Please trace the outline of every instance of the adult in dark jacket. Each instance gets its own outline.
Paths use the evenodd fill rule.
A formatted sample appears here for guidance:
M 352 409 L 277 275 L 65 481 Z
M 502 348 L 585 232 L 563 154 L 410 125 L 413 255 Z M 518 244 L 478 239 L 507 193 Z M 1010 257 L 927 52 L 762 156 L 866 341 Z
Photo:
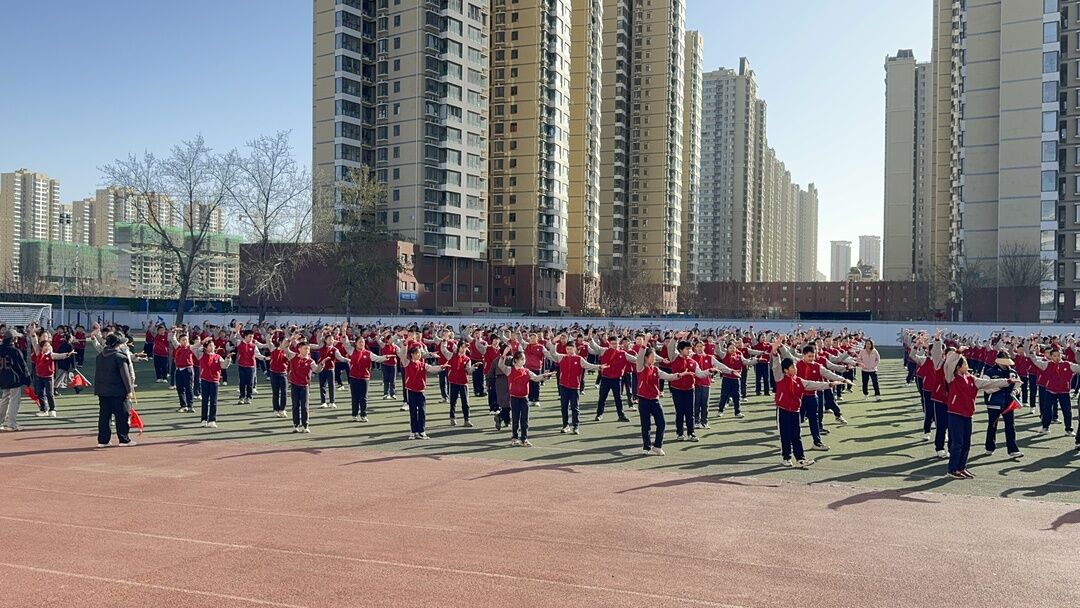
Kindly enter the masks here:
M 996 448 L 996 441 L 997 425 L 999 420 L 1004 420 L 1005 434 L 1009 458 L 1017 459 L 1023 456 L 1017 444 L 1013 412 L 1002 413 L 1014 399 L 1015 384 L 1010 384 L 1006 387 L 1000 388 L 986 395 L 985 402 L 987 407 L 988 419 L 985 445 L 986 455 L 992 455 Z M 1019 379 L 1014 370 L 1015 364 L 1006 351 L 999 351 L 995 359 L 995 365 L 983 367 L 982 376 L 994 379 Z
M 20 431 L 17 421 L 19 406 L 24 387 L 29 386 L 30 378 L 23 355 L 15 346 L 15 340 L 22 336 L 12 328 L 3 328 L 3 332 L 0 336 L 0 431 Z
M 128 354 L 120 349 L 123 339 L 115 334 L 110 334 L 105 339 L 104 347 L 96 358 L 94 392 L 99 401 L 98 438 L 98 448 L 108 447 L 111 437 L 110 418 L 115 420 L 116 432 L 120 445 L 132 446 L 136 443 L 129 438 L 129 425 L 126 401 L 132 397 L 131 364 Z

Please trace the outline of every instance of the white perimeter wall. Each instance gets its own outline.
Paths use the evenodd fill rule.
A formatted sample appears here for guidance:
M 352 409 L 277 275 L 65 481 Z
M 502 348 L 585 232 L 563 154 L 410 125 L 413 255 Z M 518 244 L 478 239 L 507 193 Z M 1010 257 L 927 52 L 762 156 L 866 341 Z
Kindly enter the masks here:
M 386 325 L 421 325 L 430 322 L 448 324 L 458 328 L 461 324 L 500 325 L 533 324 L 556 327 L 563 327 L 575 324 L 597 327 L 621 327 L 675 329 L 685 329 L 696 326 L 703 329 L 733 327 L 744 329 L 753 327 L 755 331 L 763 329 L 789 333 L 800 325 L 804 328 L 820 328 L 835 331 L 860 331 L 883 346 L 896 345 L 901 328 L 912 327 L 926 330 L 931 333 L 938 328 L 966 335 L 989 336 L 992 332 L 1006 330 L 1019 335 L 1035 333 L 1062 335 L 1077 333 L 1078 325 L 1051 325 L 1045 324 L 1007 325 L 944 323 L 940 325 L 893 322 L 859 321 L 830 322 L 826 321 L 810 321 L 760 320 L 751 322 L 746 320 L 662 319 L 620 319 L 573 317 L 423 316 L 394 316 L 352 317 L 353 325 L 379 323 Z M 173 316 L 119 311 L 66 311 L 66 321 L 54 307 L 52 323 L 74 325 L 78 323 L 88 326 L 90 322 L 102 319 L 107 323 L 125 324 L 135 328 L 161 320 L 168 324 L 172 322 Z M 232 314 L 218 315 L 190 314 L 184 321 L 189 324 L 203 324 L 226 325 L 235 320 L 248 325 L 257 319 L 256 315 Z M 304 324 L 312 322 L 339 323 L 345 320 L 344 316 L 298 316 L 281 317 L 269 316 L 268 322 Z

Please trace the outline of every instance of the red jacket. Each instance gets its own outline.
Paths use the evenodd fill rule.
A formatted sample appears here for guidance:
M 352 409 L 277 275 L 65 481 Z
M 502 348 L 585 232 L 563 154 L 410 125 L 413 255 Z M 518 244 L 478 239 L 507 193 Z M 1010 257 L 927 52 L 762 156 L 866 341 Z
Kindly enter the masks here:
M 576 390 L 580 389 L 582 380 L 584 373 L 584 369 L 580 363 L 584 360 L 578 355 L 566 355 L 558 362 L 559 370 L 559 385 L 566 388 Z
M 686 371 L 696 371 L 698 367 L 696 362 L 693 358 L 678 356 L 671 362 L 671 374 L 680 374 Z M 671 381 L 671 388 L 677 390 L 692 390 L 694 386 L 694 382 L 695 376 L 691 375 L 687 376 L 682 376 L 675 380 Z
M 776 382 L 776 386 L 774 394 L 774 402 L 777 407 L 786 411 L 793 412 L 799 412 L 801 408 L 801 404 L 802 396 L 807 392 L 801 379 L 797 376 L 792 376 L 782 375 Z
M 527 399 L 529 390 L 530 378 L 530 371 L 524 368 L 511 368 L 507 374 L 509 393 L 511 398 Z
M 970 418 L 974 415 L 976 398 L 978 393 L 975 383 L 974 377 L 969 374 L 963 374 L 955 377 L 949 384 L 947 408 L 950 414 Z
M 659 379 L 658 368 L 654 366 L 647 366 L 636 373 L 637 382 L 636 393 L 639 398 L 643 399 L 647 399 L 655 401 L 659 398 Z

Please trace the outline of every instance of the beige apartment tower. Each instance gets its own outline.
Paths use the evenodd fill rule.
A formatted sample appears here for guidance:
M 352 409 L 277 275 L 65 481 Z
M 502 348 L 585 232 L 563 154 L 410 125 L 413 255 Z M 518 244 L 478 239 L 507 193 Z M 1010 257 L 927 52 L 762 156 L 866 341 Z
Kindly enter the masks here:
M 1058 60 L 1060 16 L 1056 2 L 1025 0 L 936 0 L 934 52 L 936 103 L 934 186 L 936 219 L 941 218 L 946 200 L 949 205 L 949 257 L 954 281 L 960 272 L 981 272 L 991 277 L 989 288 L 1009 281 L 1001 273 L 1001 256 L 1030 258 L 1034 264 L 1039 258 L 1051 263 L 1057 258 L 1056 222 L 1041 223 L 1043 200 L 1052 208 L 1058 199 L 1059 183 L 1057 156 L 1043 153 L 1043 141 L 1049 150 L 1059 138 L 1059 109 L 1056 94 L 1044 100 L 1044 83 L 1060 80 Z M 1057 312 L 1052 280 L 1045 288 L 1043 319 L 1052 320 Z M 943 231 L 933 226 L 935 255 Z
M 13 288 L 19 279 L 20 257 L 20 244 L 22 240 L 48 240 L 58 235 L 57 223 L 60 206 L 60 183 L 43 173 L 34 172 L 27 169 L 20 169 L 14 172 L 0 174 L 0 218 L 4 218 L 3 227 L 0 231 L 0 285 L 8 285 Z
M 566 310 L 570 169 L 571 2 L 565 0 L 547 2 L 500 3 L 493 7 L 491 69 L 492 81 L 490 161 L 490 252 L 492 283 L 492 305 L 535 312 Z
M 685 6 L 677 0 L 604 0 L 603 100 L 600 231 L 604 236 L 601 243 L 601 273 L 614 281 L 633 280 L 635 288 L 644 293 L 651 312 L 673 312 L 677 309 L 682 241 L 683 132 L 685 49 Z
M 814 183 L 810 183 L 805 190 L 799 188 L 797 193 L 796 210 L 797 219 L 796 232 L 796 281 L 809 282 L 818 280 L 817 262 L 818 252 L 818 192 Z
M 600 307 L 600 274 L 599 269 L 600 247 L 599 213 L 600 205 L 601 113 L 601 98 L 603 4 L 603 0 L 576 0 L 573 4 L 571 51 L 570 100 L 570 148 L 567 277 L 566 290 L 568 308 L 574 312 L 598 311 Z
M 880 275 L 883 280 L 928 280 L 934 217 L 931 206 L 933 192 L 931 179 L 933 123 L 933 71 L 930 63 L 917 63 L 912 50 L 899 50 L 896 56 L 887 57 L 885 62 L 886 80 L 885 183 L 883 246 L 884 254 Z
M 423 302 L 425 309 L 468 312 L 487 304 L 489 283 L 487 268 L 488 201 L 489 57 L 490 48 L 488 0 L 449 0 L 440 4 L 422 0 L 314 0 L 313 57 L 313 168 L 321 179 L 344 181 L 352 169 L 369 168 L 388 191 L 377 218 L 401 239 L 418 245 L 412 270 L 419 284 L 416 292 L 400 294 Z M 312 231 L 316 241 L 335 241 L 340 230 L 333 205 L 316 205 Z
M 683 131 L 682 148 L 683 152 L 682 175 L 682 225 L 680 277 L 680 287 L 692 288 L 696 283 L 699 223 L 698 224 L 700 179 L 701 145 L 702 85 L 703 75 L 703 37 L 699 31 L 686 31 L 684 50 L 685 58 L 683 104 Z M 687 289 L 689 293 L 696 289 Z
M 705 73 L 703 77 L 703 96 L 699 217 L 701 226 L 713 226 L 713 230 L 699 231 L 698 258 L 698 275 L 701 282 L 753 280 L 752 258 L 758 245 L 756 228 L 761 222 L 754 217 L 761 213 L 760 192 L 762 167 L 759 158 L 765 147 L 765 118 L 758 113 L 764 108 L 758 104 L 756 76 L 747 58 L 740 58 L 739 70 L 721 69 Z

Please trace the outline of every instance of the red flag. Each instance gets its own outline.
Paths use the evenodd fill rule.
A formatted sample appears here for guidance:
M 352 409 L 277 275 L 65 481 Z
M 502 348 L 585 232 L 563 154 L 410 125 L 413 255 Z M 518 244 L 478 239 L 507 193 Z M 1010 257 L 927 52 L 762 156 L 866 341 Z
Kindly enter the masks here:
M 1023 407 L 1015 398 L 1006 407 L 1002 409 L 1002 415 L 1019 410 Z
M 73 377 L 67 385 L 71 388 L 79 389 L 92 386 L 88 380 L 82 373 L 77 370 L 75 370 Z
M 129 426 L 132 428 L 137 428 L 142 435 L 144 429 L 144 425 L 137 411 L 133 407 L 129 413 Z
M 39 397 L 31 386 L 25 386 L 23 393 L 40 408 L 41 405 Z

